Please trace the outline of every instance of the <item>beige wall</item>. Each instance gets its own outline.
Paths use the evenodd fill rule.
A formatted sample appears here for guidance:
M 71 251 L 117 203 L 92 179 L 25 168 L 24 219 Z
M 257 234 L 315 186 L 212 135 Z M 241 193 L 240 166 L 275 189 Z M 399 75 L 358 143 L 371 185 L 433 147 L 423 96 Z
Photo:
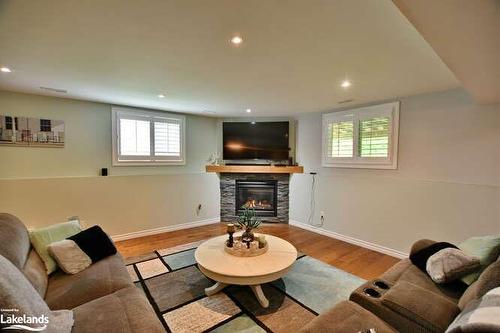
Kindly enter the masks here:
M 373 170 L 326 168 L 320 167 L 321 113 L 298 116 L 296 124 L 296 153 L 299 162 L 304 165 L 306 174 L 292 176 L 290 199 L 290 218 L 300 222 L 307 222 L 309 213 L 311 171 L 317 171 L 315 212 L 313 222 L 318 223 L 320 210 L 325 212 L 324 229 L 405 252 L 415 239 L 426 237 L 457 242 L 471 235 L 500 232 L 500 105 L 478 106 L 461 90 L 422 95 L 401 99 L 399 151 L 399 168 L 395 170 Z M 0 209 L 20 216 L 29 226 L 36 227 L 60 221 L 71 215 L 79 215 L 89 224 L 99 224 L 114 235 L 183 223 L 217 218 L 219 214 L 219 189 L 217 176 L 203 171 L 207 156 L 220 147 L 220 120 L 187 115 L 187 165 L 166 167 L 111 167 L 110 105 L 5 92 L 0 92 L 0 113 L 24 116 L 42 116 L 65 120 L 67 141 L 64 149 L 0 147 Z M 97 177 L 100 167 L 110 167 L 110 177 Z M 197 204 L 202 204 L 202 211 L 196 211 Z
M 37 227 L 63 221 L 70 216 L 79 215 L 87 225 L 100 224 L 110 235 L 119 235 L 131 232 L 170 226 L 183 223 L 219 218 L 218 178 L 213 174 L 183 174 L 136 176 L 84 177 L 7 180 L 0 181 L 0 211 L 11 212 L 18 216 L 30 227 Z M 203 205 L 201 211 L 197 211 L 198 202 Z
M 198 173 L 203 172 L 206 161 L 211 152 L 217 151 L 218 131 L 216 118 L 186 115 L 187 165 L 181 166 L 127 167 L 128 166 L 112 167 L 111 140 L 111 105 L 91 102 L 14 93 L 0 91 L 0 114 L 6 114 L 18 116 L 46 117 L 65 121 L 66 141 L 64 148 L 44 149 L 38 148 L 0 147 L 0 154 L 2 161 L 0 165 L 0 179 L 81 176 L 98 176 L 101 168 L 108 167 L 111 175 L 133 175 L 187 173 Z
M 106 104 L 6 92 L 0 91 L 0 113 L 18 116 L 46 117 L 65 121 L 66 131 L 66 143 L 64 148 L 40 148 L 0 147 L 0 210 L 18 215 L 29 225 L 34 227 L 64 220 L 67 216 L 78 215 L 89 224 L 100 224 L 113 235 L 189 222 L 219 218 L 219 191 L 217 175 L 204 173 L 204 166 L 210 153 L 217 150 L 217 119 L 188 115 L 186 119 L 187 162 L 185 166 L 125 167 L 111 167 L 111 106 Z M 111 177 L 98 177 L 101 167 L 108 167 Z M 202 207 L 201 211 L 195 210 L 199 203 Z
M 458 242 L 472 235 L 500 232 L 500 105 L 478 106 L 461 90 L 421 95 L 401 99 L 399 150 L 398 170 L 378 170 L 321 168 L 321 114 L 309 114 L 298 117 L 297 142 L 297 159 L 305 168 L 305 175 L 293 175 L 291 186 L 290 218 L 299 222 L 307 222 L 310 211 L 310 192 L 312 176 L 307 173 L 313 171 L 318 172 L 315 192 L 316 202 L 313 223 L 319 223 L 320 210 L 325 212 L 324 229 L 404 252 L 408 252 L 409 246 L 418 238 L 429 238 Z

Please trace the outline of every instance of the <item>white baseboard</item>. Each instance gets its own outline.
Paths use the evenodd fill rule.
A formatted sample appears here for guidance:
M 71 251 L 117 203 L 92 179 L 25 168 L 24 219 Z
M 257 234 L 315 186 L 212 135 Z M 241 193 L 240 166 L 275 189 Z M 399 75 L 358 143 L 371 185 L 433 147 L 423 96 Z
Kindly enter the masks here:
M 409 253 L 406 253 L 392 249 L 376 244 L 344 235 L 324 229 L 320 227 L 314 226 L 304 223 L 293 220 L 289 220 L 289 224 L 306 230 L 310 231 L 333 238 L 340 240 L 372 250 L 392 256 L 398 258 L 408 258 Z
M 179 230 L 192 228 L 207 225 L 216 223 L 220 222 L 220 218 L 219 217 L 197 221 L 171 225 L 157 228 L 144 230 L 133 232 L 117 235 L 112 235 L 111 237 L 113 241 L 121 241 L 136 238 L 158 234 L 168 232 Z

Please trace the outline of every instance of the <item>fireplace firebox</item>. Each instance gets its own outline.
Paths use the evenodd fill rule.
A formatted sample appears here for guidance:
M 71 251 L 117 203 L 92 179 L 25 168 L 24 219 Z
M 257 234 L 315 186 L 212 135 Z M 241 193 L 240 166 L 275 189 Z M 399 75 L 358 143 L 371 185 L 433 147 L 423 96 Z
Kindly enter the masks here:
M 277 217 L 277 180 L 236 180 L 235 206 L 237 215 L 243 210 L 242 206 L 246 205 L 254 209 L 257 216 L 266 217 Z

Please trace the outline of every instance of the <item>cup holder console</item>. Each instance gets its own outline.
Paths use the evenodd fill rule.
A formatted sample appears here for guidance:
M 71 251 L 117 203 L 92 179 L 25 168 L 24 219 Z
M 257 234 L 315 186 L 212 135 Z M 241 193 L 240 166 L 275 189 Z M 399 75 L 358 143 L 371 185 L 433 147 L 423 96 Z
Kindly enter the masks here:
M 363 288 L 363 293 L 368 296 L 375 298 L 379 298 L 381 295 L 378 291 L 372 288 L 365 288 L 364 290 Z
M 373 282 L 373 285 L 383 290 L 386 290 L 390 288 L 388 284 L 383 281 L 379 280 L 377 280 Z
M 375 279 L 365 283 L 364 285 L 360 286 L 357 292 L 358 295 L 364 298 L 372 299 L 372 302 L 378 302 L 392 286 L 389 283 L 381 279 Z M 377 299 L 377 301 L 374 300 Z

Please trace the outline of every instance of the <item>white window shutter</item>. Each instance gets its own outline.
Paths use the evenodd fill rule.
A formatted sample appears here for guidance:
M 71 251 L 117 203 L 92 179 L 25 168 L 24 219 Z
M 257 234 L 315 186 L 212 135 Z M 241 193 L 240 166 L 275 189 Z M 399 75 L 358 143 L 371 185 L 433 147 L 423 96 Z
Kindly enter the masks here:
M 150 122 L 147 120 L 125 119 L 119 119 L 120 124 L 119 125 L 120 133 L 119 131 L 120 141 L 120 155 L 129 156 L 150 156 Z
M 164 165 L 168 164 L 177 165 L 181 165 L 185 164 L 185 116 L 181 115 L 159 112 L 146 111 L 138 109 L 119 107 L 112 107 L 112 119 L 113 143 L 112 147 L 113 153 L 113 165 Z
M 323 115 L 322 166 L 329 167 L 367 168 L 386 169 L 397 169 L 398 136 L 399 132 L 399 102 L 393 102 L 345 111 L 335 112 Z
M 376 117 L 374 118 L 361 120 L 359 124 L 359 157 L 389 157 L 390 122 L 391 124 L 390 117 Z
M 154 124 L 155 156 L 171 156 L 180 157 L 181 151 L 181 127 L 180 123 L 174 122 L 155 121 Z
M 341 121 L 339 122 L 333 122 L 328 124 L 328 157 L 336 158 L 339 157 L 353 157 L 353 131 L 354 125 L 352 121 Z

